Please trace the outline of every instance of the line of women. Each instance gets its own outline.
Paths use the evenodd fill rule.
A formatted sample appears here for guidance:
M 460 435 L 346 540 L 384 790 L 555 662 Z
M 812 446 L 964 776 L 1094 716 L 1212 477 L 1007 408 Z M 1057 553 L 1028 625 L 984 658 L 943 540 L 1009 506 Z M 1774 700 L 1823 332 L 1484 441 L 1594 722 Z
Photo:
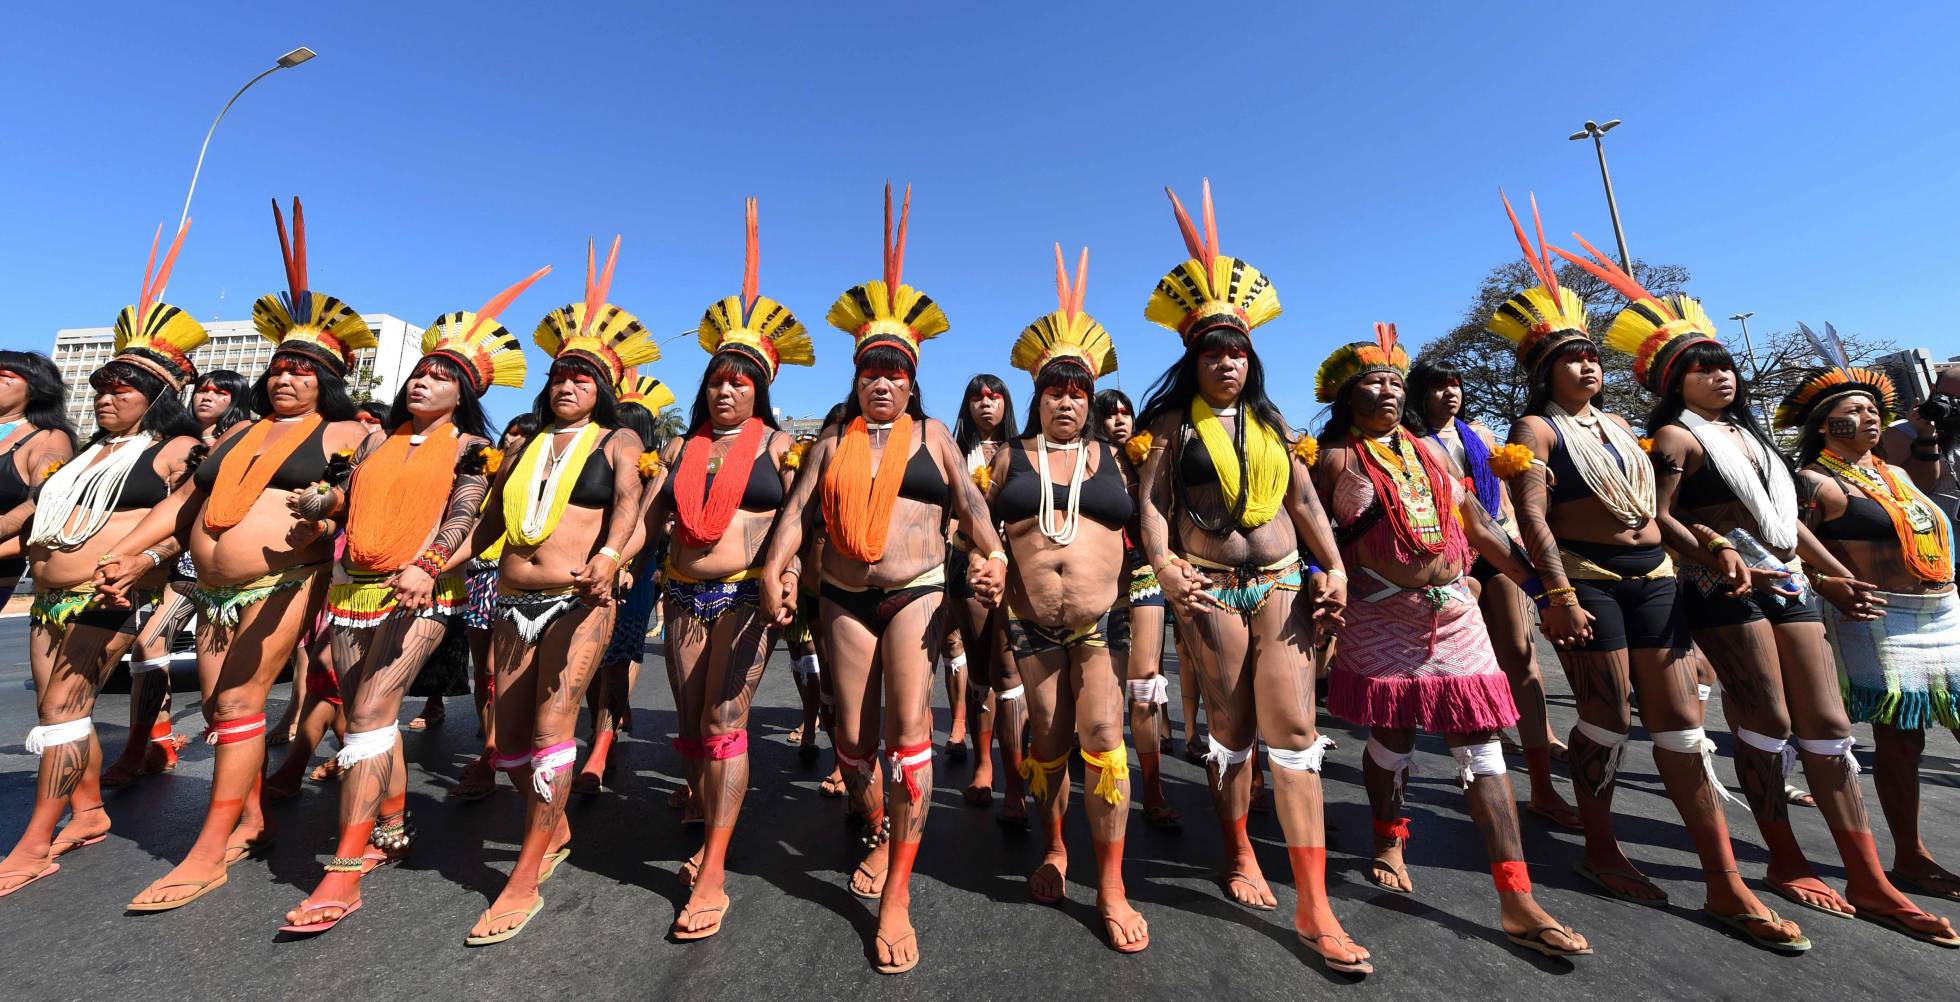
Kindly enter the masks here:
M 398 720 L 404 696 L 456 622 L 477 648 L 486 746 L 455 792 L 480 798 L 504 772 L 528 804 L 510 877 L 465 936 L 477 947 L 516 938 L 546 907 L 543 887 L 573 852 L 567 798 L 602 788 L 652 609 L 660 607 L 686 808 L 702 822 L 672 939 L 714 937 L 739 899 L 726 865 L 749 781 L 749 710 L 779 638 L 793 650 L 808 757 L 825 731 L 864 853 L 848 883 L 879 908 L 866 953 L 879 973 L 919 964 L 910 882 L 932 800 L 934 662 L 949 654 L 949 690 L 976 757 L 966 802 L 988 806 L 999 779 L 1003 823 L 1040 828 L 1044 851 L 1026 886 L 1035 903 L 1064 902 L 1071 862 L 1063 832 L 1079 757 L 1103 936 L 1115 952 L 1145 951 L 1150 927 L 1124 891 L 1133 735 L 1145 823 L 1176 829 L 1157 766 L 1170 734 L 1160 656 L 1169 619 L 1191 689 L 1207 708 L 1206 777 L 1223 838 L 1222 893 L 1256 911 L 1278 905 L 1247 829 L 1263 757 L 1294 883 L 1296 939 L 1335 972 L 1369 974 L 1374 958 L 1344 930 L 1329 900 L 1318 704 L 1369 732 L 1359 756 L 1372 819 L 1371 882 L 1411 895 L 1404 794 L 1419 731 L 1442 736 L 1486 852 L 1506 939 L 1547 957 L 1589 955 L 1593 945 L 1534 896 L 1499 732 L 1518 724 L 1536 816 L 1585 833 L 1578 873 L 1618 899 L 1664 901 L 1613 838 L 1612 789 L 1636 705 L 1705 875 L 1708 917 L 1766 948 L 1801 953 L 1810 940 L 1751 893 L 1734 860 L 1689 651 L 1697 644 L 1719 674 L 1733 713 L 1741 785 L 1770 850 L 1769 886 L 1793 903 L 1958 947 L 1952 927 L 1897 892 L 1879 863 L 1850 752 L 1852 719 L 1878 724 L 1881 798 L 1916 889 L 1960 900 L 1917 836 L 1917 761 L 1926 725 L 1956 723 L 1943 648 L 1959 638 L 1951 524 L 1907 480 L 1870 455 L 1895 401 L 1883 374 L 1852 367 L 1828 331 L 1816 341 L 1826 363 L 1776 415 L 1801 436 L 1802 469 L 1789 468 L 1744 406 L 1736 367 L 1693 299 L 1653 296 L 1613 265 L 1516 237 L 1539 283 L 1503 302 L 1488 327 L 1515 342 L 1532 394 L 1506 445 L 1466 417 L 1450 371 L 1411 363 L 1391 323 L 1327 356 L 1315 384 L 1328 418 L 1316 437 L 1298 433 L 1272 400 L 1252 333 L 1281 314 L 1277 290 L 1256 267 L 1221 252 L 1208 182 L 1198 223 L 1170 196 L 1188 257 L 1155 285 L 1144 317 L 1178 334 L 1183 352 L 1135 407 L 1096 382 L 1118 367 L 1111 333 L 1086 312 L 1087 249 L 1071 272 L 1056 245 L 1057 308 L 1023 329 L 1006 357 L 1035 387 L 1019 432 L 1001 380 L 975 377 L 953 431 L 926 415 L 916 384 L 924 345 L 950 329 L 945 311 L 902 279 L 910 203 L 886 196 L 882 275 L 840 295 L 825 319 L 853 340 L 853 383 L 818 435 L 801 443 L 776 425 L 769 391 L 783 366 L 813 364 L 810 332 L 760 287 L 757 203 L 747 202 L 743 285 L 702 314 L 697 341 L 709 357 L 684 432 L 654 453 L 643 418 L 674 398 L 637 368 L 660 357 L 644 325 L 608 299 L 620 248 L 588 253 L 584 297 L 545 315 L 532 336 L 551 366 L 530 413 L 493 445 L 482 394 L 525 382 L 526 352 L 499 318 L 549 267 L 426 329 L 420 358 L 378 428 L 356 422 L 346 377 L 374 335 L 346 303 L 310 290 L 303 211 L 275 215 L 288 287 L 253 308 L 274 359 L 249 387 L 194 368 L 204 329 L 162 298 L 185 228 L 116 323 L 116 357 L 92 376 L 99 432 L 75 444 L 37 356 L 1 352 L 0 560 L 31 560 L 40 778 L 29 828 L 0 866 L 0 897 L 46 878 L 110 829 L 100 790 L 175 761 L 166 715 L 168 641 L 192 610 L 206 733 L 217 754 L 206 821 L 182 862 L 131 899 L 131 911 L 174 911 L 224 886 L 229 868 L 274 843 L 262 802 L 267 693 L 317 619 L 324 619 L 345 716 L 337 838 L 320 880 L 279 926 L 293 936 L 325 933 L 363 908 L 364 881 L 414 846 Z M 1604 373 L 1580 298 L 1557 281 L 1554 250 L 1628 298 L 1604 335 L 1659 401 L 1645 441 L 1597 404 Z M 1783 790 L 1791 763 L 1802 761 L 1848 875 L 1842 896 L 1816 877 L 1797 845 Z M 104 772 L 90 714 L 104 677 L 134 647 L 131 746 Z M 1573 686 L 1581 718 L 1564 746 L 1551 733 L 1532 643 L 1533 607 Z M 1553 750 L 1569 748 L 1577 810 L 1552 785 Z M 574 728 L 590 691 L 594 733 L 582 772 Z

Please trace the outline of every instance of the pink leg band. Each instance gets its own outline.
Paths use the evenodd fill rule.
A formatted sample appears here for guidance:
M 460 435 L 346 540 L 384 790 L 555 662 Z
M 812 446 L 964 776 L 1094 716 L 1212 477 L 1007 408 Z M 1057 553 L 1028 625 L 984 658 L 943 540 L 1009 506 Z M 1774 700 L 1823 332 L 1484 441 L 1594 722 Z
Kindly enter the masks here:
M 722 734 L 707 736 L 700 743 L 705 758 L 712 760 L 725 760 L 746 754 L 748 742 L 746 729 Z
M 685 759 L 701 759 L 707 757 L 706 747 L 703 741 L 698 739 L 691 739 L 677 736 L 673 740 L 672 744 L 678 754 Z

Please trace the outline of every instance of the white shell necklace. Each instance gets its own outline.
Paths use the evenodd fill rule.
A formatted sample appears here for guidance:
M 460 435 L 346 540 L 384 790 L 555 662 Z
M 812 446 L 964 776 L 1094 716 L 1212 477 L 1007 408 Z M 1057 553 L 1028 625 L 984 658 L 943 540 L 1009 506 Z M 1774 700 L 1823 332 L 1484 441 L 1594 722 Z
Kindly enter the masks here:
M 1080 522 L 1080 499 L 1088 455 L 1080 438 L 1066 443 L 1049 443 L 1044 433 L 1037 433 L 1039 456 L 1038 469 L 1040 488 L 1038 516 L 1040 529 L 1044 536 L 1060 546 L 1069 545 L 1076 537 Z M 1076 453 L 1072 480 L 1067 487 L 1066 507 L 1059 525 L 1055 525 L 1054 483 L 1047 454 L 1051 451 L 1072 451 Z

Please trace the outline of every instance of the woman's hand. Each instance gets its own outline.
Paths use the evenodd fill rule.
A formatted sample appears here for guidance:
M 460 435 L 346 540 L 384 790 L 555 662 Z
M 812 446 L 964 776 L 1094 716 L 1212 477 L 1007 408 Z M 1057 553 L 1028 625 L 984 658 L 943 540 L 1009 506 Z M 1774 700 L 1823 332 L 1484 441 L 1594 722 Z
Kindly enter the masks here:
M 1344 624 L 1344 611 L 1347 600 L 1346 590 L 1347 581 L 1344 575 L 1336 575 L 1321 571 L 1312 575 L 1309 582 L 1309 594 L 1312 604 L 1312 617 L 1317 637 L 1330 640 L 1337 635 Z
M 784 626 L 790 625 L 794 617 L 796 590 L 798 586 L 799 572 L 786 569 L 775 577 L 773 587 L 768 579 L 763 580 L 759 589 L 765 620 Z
M 572 577 L 574 589 L 586 604 L 597 607 L 612 605 L 612 587 L 619 569 L 617 562 L 608 553 L 595 553 L 582 568 L 573 572 Z
M 1847 576 L 1831 575 L 1827 577 L 1820 575 L 1814 587 L 1818 592 L 1847 618 L 1856 621 L 1874 621 L 1883 617 L 1887 601 L 1874 585 Z
M 405 612 L 418 613 L 432 606 L 435 580 L 423 569 L 412 564 L 398 571 L 389 579 L 388 584 L 393 590 L 397 608 Z
M 288 506 L 295 518 L 308 521 L 315 521 L 330 518 L 339 507 L 338 491 L 323 482 L 319 482 L 288 497 Z
M 1589 642 L 1592 637 L 1592 615 L 1576 603 L 1566 605 L 1554 605 L 1541 612 L 1541 628 L 1557 648 L 1564 650 L 1575 649 Z
M 975 595 L 990 607 L 999 607 L 1005 587 L 1007 564 L 1006 559 L 990 556 L 982 560 L 969 563 L 969 584 Z
M 158 565 L 142 553 L 133 556 L 111 555 L 98 565 L 93 576 L 97 604 L 114 608 L 126 608 L 130 605 L 126 592 L 139 580 Z
M 1168 602 L 1183 616 L 1194 617 L 1216 611 L 1224 611 L 1228 608 L 1207 591 L 1210 581 L 1182 558 L 1172 558 L 1158 573 L 1159 582 Z
M 302 518 L 292 524 L 287 533 L 286 542 L 289 548 L 295 550 L 301 549 L 319 540 L 328 533 L 329 523 L 323 520 Z

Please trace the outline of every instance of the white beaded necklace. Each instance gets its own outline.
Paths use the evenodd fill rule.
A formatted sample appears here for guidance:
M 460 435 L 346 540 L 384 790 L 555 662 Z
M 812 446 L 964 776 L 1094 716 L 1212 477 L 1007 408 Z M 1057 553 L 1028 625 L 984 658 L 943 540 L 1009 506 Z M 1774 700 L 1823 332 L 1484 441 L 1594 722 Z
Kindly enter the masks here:
M 115 448 L 148 436 L 145 432 L 100 440 L 54 473 L 41 486 L 28 545 L 52 545 L 59 550 L 71 550 L 85 543 L 104 527 L 116 509 L 128 477 L 145 453 L 143 447 Z M 82 514 L 80 524 L 72 530 L 67 526 L 79 510 Z
M 1044 536 L 1060 546 L 1069 545 L 1076 537 L 1080 522 L 1080 499 L 1088 455 L 1080 439 L 1065 443 L 1049 444 L 1044 433 L 1037 433 L 1037 443 L 1040 454 L 1038 464 L 1040 494 L 1038 515 L 1040 528 Z M 1055 512 L 1053 481 L 1047 454 L 1051 451 L 1076 452 L 1073 477 L 1067 488 L 1066 508 L 1060 526 L 1052 528 Z

